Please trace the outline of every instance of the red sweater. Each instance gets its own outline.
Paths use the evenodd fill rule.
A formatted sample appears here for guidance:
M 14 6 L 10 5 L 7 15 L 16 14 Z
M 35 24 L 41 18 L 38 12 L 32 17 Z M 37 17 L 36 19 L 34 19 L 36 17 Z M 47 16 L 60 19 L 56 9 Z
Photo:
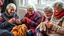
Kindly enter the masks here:
M 35 28 L 37 27 L 41 20 L 41 18 L 40 13 L 39 15 L 36 11 L 34 14 L 30 16 L 28 13 L 25 15 L 25 19 L 24 17 L 23 19 L 25 23 L 29 30 L 30 28 L 34 34 L 35 32 Z

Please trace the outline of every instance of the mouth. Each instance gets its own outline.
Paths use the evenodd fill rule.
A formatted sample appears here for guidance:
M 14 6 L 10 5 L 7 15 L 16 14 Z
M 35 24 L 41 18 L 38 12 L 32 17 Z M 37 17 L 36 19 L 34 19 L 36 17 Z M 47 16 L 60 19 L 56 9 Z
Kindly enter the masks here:
M 57 13 L 59 12 L 54 12 Z
M 10 13 L 12 13 L 11 11 Z
M 10 12 L 10 14 L 13 14 L 13 12 Z

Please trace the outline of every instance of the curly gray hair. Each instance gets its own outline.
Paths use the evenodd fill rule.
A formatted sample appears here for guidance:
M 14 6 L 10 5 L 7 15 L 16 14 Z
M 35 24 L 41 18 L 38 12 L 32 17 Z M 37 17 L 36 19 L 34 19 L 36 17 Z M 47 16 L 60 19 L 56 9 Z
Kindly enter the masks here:
M 33 5 L 27 5 L 26 8 L 27 9 L 31 8 L 35 11 L 36 11 L 36 7 Z
M 7 5 L 6 9 L 10 9 L 8 8 L 13 7 L 15 11 L 16 9 L 16 5 L 12 3 L 11 3 Z
M 56 7 L 62 9 L 63 7 L 63 3 L 61 2 L 58 2 L 54 3 L 53 7 Z
M 45 12 L 49 11 L 52 12 L 53 12 L 52 8 L 50 7 L 46 7 L 42 10 Z

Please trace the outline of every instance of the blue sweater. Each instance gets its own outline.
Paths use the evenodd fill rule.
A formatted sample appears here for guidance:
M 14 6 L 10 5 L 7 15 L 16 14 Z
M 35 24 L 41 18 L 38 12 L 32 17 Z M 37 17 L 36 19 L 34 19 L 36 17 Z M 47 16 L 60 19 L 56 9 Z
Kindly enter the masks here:
M 3 18 L 1 19 L 5 21 L 1 22 L 0 23 L 0 28 L 3 29 L 11 31 L 12 27 L 16 25 L 17 24 L 12 23 L 14 24 L 10 24 L 8 21 L 12 18 L 19 19 L 18 15 L 15 13 L 11 15 L 10 15 L 6 12 L 4 12 L 1 17 Z

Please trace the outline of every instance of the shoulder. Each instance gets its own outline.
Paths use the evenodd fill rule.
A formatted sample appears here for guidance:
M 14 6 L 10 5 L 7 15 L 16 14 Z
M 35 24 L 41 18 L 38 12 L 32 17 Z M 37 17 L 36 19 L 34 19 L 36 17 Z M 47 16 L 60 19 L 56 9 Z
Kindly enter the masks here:
M 41 17 L 41 15 L 37 12 L 36 12 L 33 14 L 37 17 Z

